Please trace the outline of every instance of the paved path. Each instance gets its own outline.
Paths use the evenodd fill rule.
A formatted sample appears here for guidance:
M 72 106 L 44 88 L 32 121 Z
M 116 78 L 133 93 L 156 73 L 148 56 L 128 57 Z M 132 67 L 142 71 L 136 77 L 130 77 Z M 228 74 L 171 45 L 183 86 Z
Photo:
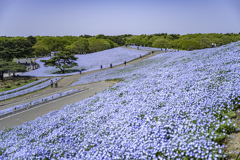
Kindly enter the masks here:
M 65 106 L 65 105 L 77 102 L 81 100 L 89 97 L 113 85 L 115 83 L 109 82 L 98 82 L 96 83 L 87 84 L 79 86 L 82 88 L 88 88 L 88 89 L 81 92 L 76 93 L 62 98 L 51 101 L 47 103 L 41 104 L 37 106 L 27 110 L 22 111 L 4 118 L 0 119 L 0 130 L 11 127 L 16 126 L 17 126 L 24 123 L 25 122 L 33 120 L 36 118 L 46 114 L 50 112 L 51 111 L 58 110 Z
M 58 88 L 53 88 L 49 87 L 45 89 L 26 95 L 19 97 L 0 102 L 0 109 L 4 109 L 7 108 L 35 100 L 51 95 L 69 90 L 74 89 L 81 89 L 88 88 L 88 90 L 74 94 L 70 96 L 64 97 L 35 107 L 4 118 L 0 119 L 0 131 L 4 128 L 8 128 L 10 127 L 19 125 L 27 121 L 33 120 L 38 117 L 50 112 L 50 111 L 57 110 L 68 104 L 75 102 L 77 102 L 85 98 L 92 96 L 97 93 L 109 87 L 110 86 L 114 85 L 115 82 L 99 82 L 76 86 L 68 87 L 70 85 L 74 82 L 78 80 L 81 76 L 95 72 L 97 72 L 101 71 L 101 70 L 97 70 L 95 71 L 87 72 L 70 76 L 63 77 L 63 79 L 59 81 Z M 140 62 L 153 56 L 160 53 L 164 53 L 162 51 L 158 51 L 153 54 L 149 54 L 140 58 L 139 58 L 126 63 L 129 65 Z M 111 67 L 113 68 L 108 68 L 102 69 L 102 70 L 106 70 L 119 67 L 123 67 L 125 65 L 123 64 L 115 66 Z

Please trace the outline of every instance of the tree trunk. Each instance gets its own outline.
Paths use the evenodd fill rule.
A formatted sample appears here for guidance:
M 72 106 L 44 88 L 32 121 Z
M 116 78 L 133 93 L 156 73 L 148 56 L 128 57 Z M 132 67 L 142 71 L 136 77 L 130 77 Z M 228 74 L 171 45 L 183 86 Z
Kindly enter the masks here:
M 3 80 L 3 78 L 4 72 L 0 72 L 0 79 Z
M 64 73 L 64 69 L 60 68 L 60 69 L 62 73 L 63 75 Z

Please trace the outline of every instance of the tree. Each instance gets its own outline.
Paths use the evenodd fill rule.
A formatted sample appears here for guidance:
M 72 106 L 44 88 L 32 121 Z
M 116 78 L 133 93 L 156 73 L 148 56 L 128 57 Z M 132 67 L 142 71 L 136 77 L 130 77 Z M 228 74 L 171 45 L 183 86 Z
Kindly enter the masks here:
M 56 53 L 56 56 L 48 60 L 40 60 L 45 63 L 43 64 L 46 66 L 53 66 L 60 69 L 63 74 L 65 73 L 65 69 L 67 68 L 71 68 L 75 66 L 78 66 L 78 64 L 74 62 L 74 61 L 78 59 L 76 56 L 75 58 L 73 53 L 72 55 L 69 51 L 61 51 L 60 53 Z
M 4 59 L 0 59 L 0 79 L 3 80 L 3 76 L 6 71 L 12 72 L 14 73 L 18 71 L 24 72 L 25 70 L 26 72 L 26 67 L 15 62 L 3 60 Z
M 152 45 L 153 47 L 160 48 L 168 48 L 170 45 L 167 39 L 159 38 L 156 40 L 155 41 Z
M 50 54 L 51 51 L 57 51 L 64 50 L 65 46 L 66 46 L 68 41 L 65 39 L 63 38 L 65 37 L 45 37 L 41 40 L 46 47 Z
M 90 41 L 89 44 L 89 48 L 90 52 L 95 52 L 104 50 L 112 48 L 111 47 L 111 45 L 107 40 L 103 39 L 94 39 Z
M 196 49 L 200 48 L 200 43 L 198 41 L 194 40 L 182 40 L 179 45 L 180 45 L 182 49 L 186 50 L 191 49 Z
M 16 37 L 12 38 L 1 38 L 0 41 L 0 58 L 4 59 L 8 61 L 10 61 L 14 58 L 19 58 L 27 56 L 30 56 L 32 53 L 32 43 L 28 40 L 26 38 L 20 37 Z
M 13 73 L 14 77 L 15 76 L 15 72 L 25 72 L 26 70 L 26 66 L 18 64 L 19 63 L 13 62 L 11 63 L 10 63 L 9 67 L 8 72 Z
M 34 51 L 33 52 L 36 56 L 47 55 L 51 52 L 47 49 L 47 48 L 43 43 L 42 41 L 38 41 L 33 47 Z
M 6 60 L 6 61 L 10 61 L 15 57 L 17 56 L 15 55 L 19 55 L 18 53 L 22 51 L 21 49 L 17 47 L 16 42 L 11 39 L 7 38 L 5 39 L 1 39 L 0 42 L 0 58 Z
M 29 56 L 33 55 L 32 54 L 33 49 L 32 48 L 33 45 L 32 42 L 25 38 L 21 37 L 15 37 L 17 38 L 13 38 L 12 40 L 15 45 L 16 50 L 15 55 L 16 58 L 24 57 Z
M 88 52 L 88 48 L 89 44 L 88 40 L 86 38 L 82 38 L 80 39 L 72 44 L 72 45 L 66 47 L 68 50 L 74 53 L 87 52 Z

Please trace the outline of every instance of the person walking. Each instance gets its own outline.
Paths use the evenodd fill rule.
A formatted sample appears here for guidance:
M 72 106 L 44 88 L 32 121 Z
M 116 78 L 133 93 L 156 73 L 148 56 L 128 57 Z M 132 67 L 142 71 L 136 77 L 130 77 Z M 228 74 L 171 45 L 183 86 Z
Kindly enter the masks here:
M 102 65 L 100 67 L 102 70 Z
M 126 60 L 124 63 L 126 67 Z
M 58 82 L 56 78 L 55 80 L 55 88 L 59 87 L 58 86 Z
M 52 89 L 53 87 L 53 80 L 50 81 L 51 87 Z

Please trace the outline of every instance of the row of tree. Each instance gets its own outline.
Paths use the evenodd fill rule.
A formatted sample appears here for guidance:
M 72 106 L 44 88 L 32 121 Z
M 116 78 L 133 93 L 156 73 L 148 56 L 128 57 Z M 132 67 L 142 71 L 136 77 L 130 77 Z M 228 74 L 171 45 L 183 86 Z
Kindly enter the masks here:
M 33 54 L 39 56 L 48 54 L 52 51 L 56 51 L 67 50 L 71 52 L 72 53 L 79 53 L 77 54 L 86 53 L 90 53 L 104 50 L 120 46 L 125 45 L 126 41 L 126 37 L 127 38 L 133 35 L 129 35 L 109 36 L 105 36 L 102 34 L 95 36 L 86 35 L 77 37 L 75 36 L 54 37 L 50 36 L 37 36 L 36 39 L 36 43 L 33 47 Z
M 3 74 L 7 72 L 25 71 L 26 67 L 18 64 L 12 60 L 15 58 L 22 58 L 40 56 L 45 56 L 49 55 L 53 51 L 62 51 L 57 57 L 64 57 L 64 63 L 60 65 L 60 63 L 57 64 L 58 60 L 56 60 L 56 66 L 61 69 L 64 74 L 64 68 L 68 68 L 77 64 L 71 63 L 73 64 L 67 64 L 71 62 L 66 60 L 68 58 L 73 56 L 73 53 L 87 53 L 100 51 L 124 45 L 126 41 L 126 38 L 132 35 L 109 36 L 105 36 L 100 34 L 101 35 L 95 36 L 86 35 L 77 37 L 75 36 L 66 36 L 62 37 L 58 36 L 57 37 L 49 36 L 40 36 L 32 37 L 34 36 L 24 37 L 0 37 L 0 79 L 3 80 Z M 48 64 L 46 61 L 46 65 L 55 65 L 55 62 L 51 61 L 48 61 Z M 61 54 L 67 54 L 67 57 Z
M 149 35 L 138 35 L 132 36 L 125 41 L 128 43 L 133 43 L 139 45 L 144 45 L 149 47 L 164 48 L 171 48 L 184 50 L 193 49 L 198 49 L 209 48 L 213 45 L 211 44 L 214 43 L 218 46 L 226 44 L 240 40 L 240 32 L 237 34 L 232 33 L 222 34 L 218 34 L 214 33 L 208 34 L 200 34 L 202 33 L 196 34 L 189 34 L 185 35 L 173 34 L 169 34 L 165 33 Z
M 129 34 L 113 36 L 107 36 L 100 34 L 96 36 L 84 35 L 78 37 L 76 36 L 65 36 L 61 37 L 59 36 L 55 37 L 51 36 L 40 36 L 32 37 L 34 36 L 24 37 L 0 37 L 0 79 L 3 79 L 3 73 L 7 71 L 24 71 L 25 69 L 21 66 L 14 62 L 13 63 L 13 58 L 33 57 L 38 56 L 44 56 L 48 55 L 53 51 L 66 51 L 69 55 L 74 53 L 75 54 L 88 53 L 100 51 L 116 47 L 125 45 L 127 43 L 133 43 L 136 45 L 144 45 L 149 47 L 164 48 L 170 48 L 186 50 L 191 49 L 197 49 L 210 48 L 213 42 L 218 45 L 222 44 L 222 45 L 226 44 L 240 40 L 240 33 L 236 34 L 232 33 L 222 34 L 210 33 L 212 34 L 192 34 L 182 35 L 176 34 L 158 33 L 160 34 L 144 35 L 133 35 Z M 51 65 L 50 61 L 48 65 Z
M 13 61 L 14 58 L 19 58 L 28 56 L 32 56 L 33 52 L 33 46 L 34 46 L 36 42 L 36 38 L 32 36 L 30 36 L 26 38 L 22 37 L 0 37 L 0 79 L 3 80 L 3 76 L 6 71 L 14 73 L 18 71 L 26 71 L 26 67 L 21 65 L 16 62 Z
M 32 37 L 34 36 L 24 37 L 0 37 L 0 58 L 10 60 L 15 57 L 25 57 L 44 56 L 49 55 L 53 51 L 61 51 L 66 50 L 72 53 L 89 53 L 93 52 L 100 51 L 112 48 L 125 45 L 127 43 L 133 43 L 136 45 L 144 45 L 149 47 L 164 48 L 170 48 L 186 50 L 190 49 L 197 49 L 210 48 L 213 42 L 218 45 L 222 44 L 226 44 L 240 40 L 240 34 L 229 33 L 225 34 L 218 34 L 214 33 L 210 34 L 192 34 L 182 35 L 176 34 L 158 33 L 160 34 L 144 35 L 131 35 L 129 34 L 113 36 L 107 36 L 100 34 L 96 36 L 84 35 L 78 37 L 76 36 L 65 36 L 61 37 L 59 36 L 55 37 L 51 36 L 40 36 Z

